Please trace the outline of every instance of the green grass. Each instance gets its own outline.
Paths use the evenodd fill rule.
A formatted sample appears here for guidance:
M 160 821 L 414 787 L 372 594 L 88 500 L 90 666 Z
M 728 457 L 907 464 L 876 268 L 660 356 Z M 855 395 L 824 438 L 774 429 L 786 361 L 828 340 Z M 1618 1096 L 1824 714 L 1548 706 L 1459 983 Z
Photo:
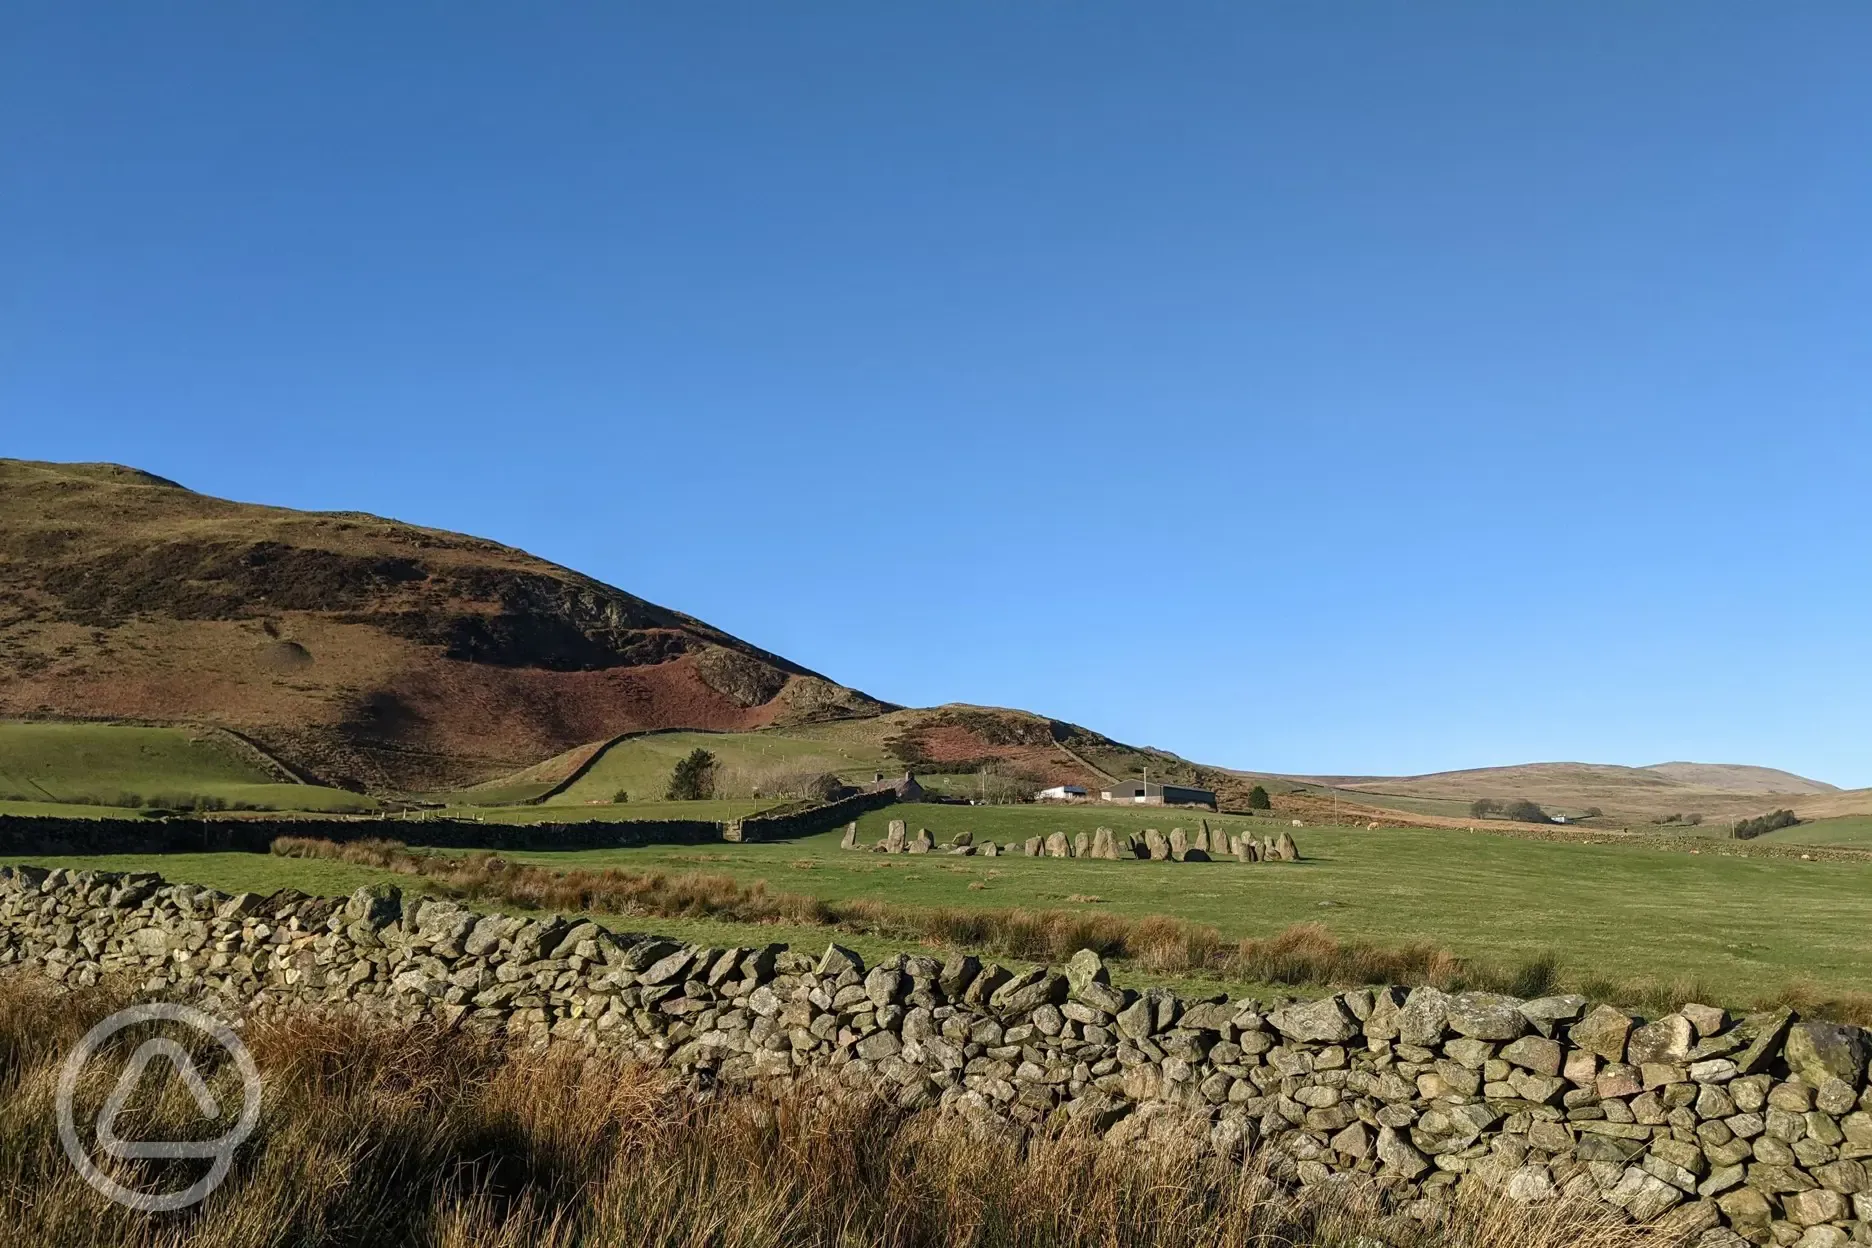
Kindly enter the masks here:
M 1298 922 L 1318 921 L 1342 937 L 1387 942 L 1430 940 L 1468 956 L 1510 961 L 1552 951 L 1572 979 L 1698 979 L 1733 1000 L 1773 992 L 1802 977 L 1829 991 L 1861 990 L 1872 977 L 1872 947 L 1864 939 L 1872 864 L 1832 863 L 1677 852 L 1634 846 L 1540 842 L 1457 830 L 1293 829 L 1305 861 L 1246 865 L 1230 861 L 1196 864 L 935 856 L 888 856 L 838 850 L 838 832 L 772 845 L 673 847 L 516 855 L 542 864 L 699 868 L 770 880 L 775 888 L 833 898 L 862 896 L 915 905 L 1094 907 L 1128 915 L 1169 914 L 1213 924 L 1229 937 L 1265 936 Z M 1119 830 L 1194 825 L 1193 820 L 1121 810 L 909 806 L 861 819 L 862 838 L 876 840 L 893 814 L 944 839 L 963 829 L 997 841 L 1056 829 L 1073 832 L 1104 823 Z M 1210 817 L 1211 827 L 1273 831 L 1285 821 Z
M 40 813 L 87 814 L 94 808 L 120 808 L 133 804 L 180 804 L 186 799 L 209 798 L 268 809 L 332 812 L 375 810 L 375 800 L 337 789 L 275 782 L 275 776 L 211 738 L 175 728 L 79 723 L 0 722 L 0 794 L 7 807 L 51 808 Z
M 1757 839 L 1761 842 L 1789 845 L 1836 846 L 1872 849 L 1872 816 L 1860 815 L 1812 821 L 1774 832 Z
M 901 770 L 901 764 L 889 762 L 881 749 L 845 742 L 831 742 L 775 732 L 727 733 L 683 732 L 650 735 L 628 739 L 611 748 L 555 801 L 574 803 L 609 799 L 620 790 L 629 794 L 633 802 L 660 800 L 667 791 L 671 773 L 678 760 L 697 748 L 707 749 L 718 758 L 718 780 L 725 782 L 744 779 L 757 782 L 763 777 L 788 772 L 832 772 L 847 781 L 870 780 L 876 770 Z
M 886 855 L 839 850 L 839 832 L 774 844 L 683 846 L 508 855 L 544 865 L 712 871 L 830 899 L 865 897 L 909 905 L 1088 909 L 1135 916 L 1167 914 L 1212 924 L 1229 937 L 1266 936 L 1300 922 L 1320 922 L 1342 938 L 1394 943 L 1425 939 L 1465 955 L 1504 963 L 1552 952 L 1569 982 L 1698 980 L 1724 1002 L 1743 1002 L 1804 980 L 1820 992 L 1851 992 L 1872 982 L 1872 944 L 1864 940 L 1872 864 L 1741 856 L 1748 846 L 1717 845 L 1697 854 L 1631 845 L 1589 845 L 1440 830 L 1311 829 L 1291 829 L 1305 857 L 1300 863 L 1169 863 Z M 864 840 L 879 839 L 892 815 L 945 839 L 962 830 L 1002 842 L 1048 831 L 1196 827 L 1189 812 L 1085 808 L 899 806 L 861 819 Z M 347 891 L 377 872 L 338 864 L 225 853 L 128 859 L 62 859 L 57 864 L 147 869 L 225 889 Z M 694 938 L 721 942 L 779 938 L 808 948 L 823 943 L 825 932 L 714 924 L 693 928 Z M 1268 834 L 1289 826 L 1284 820 L 1210 816 L 1210 826 Z M 672 920 L 642 920 L 642 925 L 690 934 Z

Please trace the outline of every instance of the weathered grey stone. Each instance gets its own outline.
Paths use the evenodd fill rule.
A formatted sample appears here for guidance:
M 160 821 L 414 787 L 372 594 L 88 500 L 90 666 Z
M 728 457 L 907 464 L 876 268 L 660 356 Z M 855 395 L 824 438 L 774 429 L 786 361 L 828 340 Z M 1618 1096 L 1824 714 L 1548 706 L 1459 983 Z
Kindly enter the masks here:
M 909 854 L 928 854 L 934 846 L 934 839 L 927 828 L 919 828 L 914 838 L 910 840 L 906 848 Z
M 1154 861 L 1162 861 L 1169 858 L 1171 850 L 1170 843 L 1155 828 L 1146 828 L 1143 835 L 1149 858 Z
M 822 977 L 836 977 L 848 970 L 863 976 L 866 968 L 861 957 L 856 952 L 831 942 L 817 963 L 816 974 Z
M 1721 1032 L 1728 1024 L 1728 1015 L 1725 1009 L 1694 1003 L 1687 1003 L 1680 1008 L 1679 1012 L 1691 1022 L 1699 1037 L 1709 1037 Z
M 1537 1036 L 1524 1036 L 1505 1046 L 1501 1051 L 1501 1058 L 1541 1076 L 1559 1076 L 1563 1067 L 1563 1051 L 1556 1041 Z
M 1299 851 L 1296 843 L 1288 832 L 1282 831 L 1275 843 L 1273 857 L 1279 861 L 1292 862 L 1299 860 Z
M 344 913 L 350 921 L 362 923 L 374 932 L 400 919 L 402 911 L 402 893 L 397 886 L 387 883 L 377 883 L 359 887 L 346 902 Z
M 1782 1198 L 1783 1211 L 1788 1220 L 1802 1228 L 1822 1223 L 1842 1221 L 1851 1216 L 1848 1202 L 1841 1194 L 1824 1188 L 1815 1189 L 1791 1193 Z
M 905 821 L 900 819 L 893 819 L 888 822 L 886 836 L 883 843 L 885 852 L 891 854 L 902 854 L 907 846 L 907 827 Z
M 1360 1031 L 1360 1023 L 1344 1006 L 1337 996 L 1278 1008 L 1268 1015 L 1268 1021 L 1284 1035 L 1295 1040 L 1339 1044 L 1354 1038 Z
M 1594 1008 L 1569 1029 L 1569 1038 L 1574 1046 L 1594 1054 L 1609 1062 L 1617 1063 L 1625 1061 L 1626 1042 L 1633 1025 L 1632 1017 L 1609 1005 L 1601 1005 Z
M 1572 1022 L 1580 1018 L 1587 1003 L 1584 997 L 1576 995 L 1555 995 L 1523 1002 L 1520 1009 L 1535 1030 L 1544 1037 L 1553 1037 L 1558 1025 Z
M 1403 1043 L 1428 1048 L 1439 1046 L 1447 1030 L 1447 1013 L 1450 1002 L 1449 995 L 1430 987 L 1419 987 L 1412 990 L 1397 1015 L 1397 1037 Z
M 1056 858 L 1070 857 L 1071 853 L 1068 839 L 1065 833 L 1056 831 L 1045 837 L 1045 850 L 1046 856 Z
M 849 850 L 858 848 L 858 825 L 855 820 L 848 823 L 845 827 L 841 842 L 841 848 Z
M 1376 1155 L 1387 1171 L 1406 1180 L 1415 1180 L 1431 1167 L 1431 1163 L 1410 1141 L 1407 1137 L 1389 1126 L 1379 1128 L 1376 1145 Z
M 1453 1030 L 1474 1039 L 1492 1041 L 1514 1040 L 1524 1034 L 1528 1028 L 1528 1021 L 1521 1012 L 1522 1002 L 1515 998 L 1487 992 L 1462 992 L 1450 998 L 1445 1008 L 1446 1021 Z
M 1730 1055 L 1742 1075 L 1753 1075 L 1767 1068 L 1780 1053 L 1785 1039 L 1794 1020 L 1793 1010 L 1784 1008 L 1746 1016 L 1729 1034 L 1743 1042 L 1743 1047 Z
M 1094 830 L 1090 855 L 1093 859 L 1106 860 L 1117 860 L 1119 855 L 1115 838 L 1111 828 L 1100 826 Z
M 1691 1022 L 1680 1014 L 1672 1014 L 1635 1029 L 1629 1035 L 1627 1045 L 1627 1062 L 1641 1067 L 1648 1063 L 1684 1063 L 1688 1057 L 1693 1039 Z
M 1170 857 L 1176 861 L 1184 861 L 1190 847 L 1187 834 L 1181 827 L 1173 827 L 1170 832 L 1168 840 Z
M 1790 1027 L 1784 1043 L 1783 1054 L 1790 1070 L 1816 1090 L 1830 1079 L 1840 1080 L 1855 1089 L 1864 1085 L 1867 1062 L 1866 1033 L 1856 1027 L 1820 1022 L 1801 1022 Z

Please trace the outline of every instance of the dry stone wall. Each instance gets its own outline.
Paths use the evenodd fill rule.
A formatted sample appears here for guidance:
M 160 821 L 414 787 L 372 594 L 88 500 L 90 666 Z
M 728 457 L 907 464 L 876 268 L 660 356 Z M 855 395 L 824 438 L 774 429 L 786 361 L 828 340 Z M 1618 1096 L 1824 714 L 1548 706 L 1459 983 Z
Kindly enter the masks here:
M 1857 1028 L 1799 1020 L 1787 1009 L 1737 1018 L 1695 1003 L 1652 1021 L 1570 995 L 1531 1000 L 1421 988 L 1358 989 L 1316 1001 L 1267 1003 L 1116 987 L 1090 950 L 1060 968 L 1008 969 L 965 956 L 898 955 L 873 966 L 835 944 L 816 957 L 780 946 L 715 948 L 610 932 L 588 922 L 480 914 L 443 899 L 409 900 L 384 884 L 343 899 L 223 894 L 150 876 L 0 867 L 0 969 L 36 971 L 71 986 L 124 975 L 158 996 L 199 995 L 231 1012 L 333 1007 L 421 1017 L 526 1040 L 603 1045 L 722 1087 L 813 1074 L 883 1091 L 905 1107 L 939 1107 L 995 1132 L 1087 1131 L 1132 1148 L 1182 1142 L 1234 1159 L 1256 1151 L 1284 1180 L 1311 1186 L 1363 1175 L 1387 1188 L 1401 1216 L 1430 1217 L 1457 1190 L 1474 1186 L 1521 1201 L 1596 1200 L 1709 1248 L 1778 1243 L 1820 1248 L 1872 1243 L 1872 1092 L 1867 1091 L 1868 1034 Z
M 1110 860 L 1145 859 L 1160 861 L 1194 862 L 1230 858 L 1244 863 L 1299 860 L 1299 851 L 1291 835 L 1284 831 L 1277 837 L 1256 838 L 1210 828 L 1204 819 L 1193 836 L 1180 827 L 1173 827 L 1167 837 L 1154 828 L 1145 829 L 1141 835 L 1118 834 L 1102 826 L 1089 833 L 1056 832 L 998 846 L 993 840 L 975 841 L 971 832 L 959 832 L 949 843 L 938 845 L 926 828 L 912 838 L 905 820 L 890 820 L 884 837 L 869 846 L 859 842 L 857 822 L 847 823 L 841 847 L 893 854 L 941 853 L 994 857 L 1001 854 Z

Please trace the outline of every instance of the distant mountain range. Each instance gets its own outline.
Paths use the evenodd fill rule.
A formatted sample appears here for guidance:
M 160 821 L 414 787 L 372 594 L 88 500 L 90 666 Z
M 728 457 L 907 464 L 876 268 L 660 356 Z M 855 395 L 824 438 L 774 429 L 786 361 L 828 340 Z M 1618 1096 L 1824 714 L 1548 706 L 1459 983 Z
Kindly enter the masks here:
M 1477 796 L 1515 797 L 1639 818 L 1681 811 L 1714 817 L 1758 813 L 1778 800 L 1829 801 L 1848 814 L 1861 800 L 1820 782 L 1767 768 L 1673 762 L 1638 768 L 1556 762 L 1405 777 L 1297 777 L 1208 767 L 1026 712 L 964 706 L 905 711 L 672 609 L 493 541 L 351 512 L 308 512 L 215 499 L 132 467 L 0 460 L 0 716 L 217 724 L 238 732 L 291 768 L 329 782 L 378 791 L 426 791 L 489 780 L 633 731 L 673 728 L 739 731 L 867 720 L 906 767 L 966 770 L 996 763 L 1053 783 L 1140 774 L 1204 784 L 1238 802 L 1259 782 L 1296 809 L 1331 800 L 1369 811 L 1453 816 Z

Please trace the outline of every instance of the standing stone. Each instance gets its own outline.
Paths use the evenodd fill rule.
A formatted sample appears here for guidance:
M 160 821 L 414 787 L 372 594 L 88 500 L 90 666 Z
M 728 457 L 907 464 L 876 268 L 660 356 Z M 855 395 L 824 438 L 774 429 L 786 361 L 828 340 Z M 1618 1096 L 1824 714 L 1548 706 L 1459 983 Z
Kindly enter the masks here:
M 1169 836 L 1169 852 L 1172 859 L 1180 862 L 1184 860 L 1189 847 L 1188 837 L 1183 828 L 1173 827 Z
M 933 847 L 933 838 L 927 829 L 919 829 L 917 835 L 908 845 L 908 852 L 912 854 L 927 854 Z
M 1035 836 L 1026 839 L 1023 843 L 1023 854 L 1032 857 L 1040 855 L 1043 843 L 1042 837 Z
M 1091 852 L 1091 857 L 1103 860 L 1117 860 L 1119 855 L 1112 829 L 1101 826 L 1094 830 Z
M 858 832 L 858 826 L 855 820 L 846 825 L 840 848 L 849 850 L 858 848 L 857 836 Z
M 1248 836 L 1236 837 L 1234 844 L 1234 852 L 1239 862 L 1253 863 L 1258 861 L 1258 852 L 1253 838 Z
M 1055 832 L 1047 836 L 1044 843 L 1047 857 L 1062 858 L 1070 856 L 1070 847 L 1066 835 L 1062 832 Z
M 1082 831 L 1074 836 L 1072 846 L 1072 856 L 1081 859 L 1091 857 L 1091 840 L 1088 834 Z
M 1199 821 L 1199 827 L 1191 841 L 1190 847 L 1208 853 L 1211 847 L 1210 832 L 1206 820 Z
M 1153 828 L 1146 828 L 1143 835 L 1149 858 L 1154 861 L 1162 861 L 1168 858 L 1170 854 L 1170 843 L 1166 841 L 1158 830 Z
M 1297 846 L 1293 839 L 1287 832 L 1283 831 L 1278 840 L 1275 848 L 1276 856 L 1280 861 L 1289 862 L 1297 861 L 1299 857 Z
M 1265 862 L 1275 860 L 1276 856 L 1275 840 L 1272 835 L 1262 838 L 1259 848 L 1259 860 Z
M 965 847 L 973 844 L 973 833 L 965 830 L 956 834 L 953 839 L 952 844 L 957 847 Z
M 990 840 L 983 843 L 980 848 L 981 856 L 994 857 L 998 856 L 1000 851 L 994 841 Z
M 905 821 L 898 819 L 889 820 L 884 846 L 885 853 L 898 854 L 905 852 L 907 831 Z

